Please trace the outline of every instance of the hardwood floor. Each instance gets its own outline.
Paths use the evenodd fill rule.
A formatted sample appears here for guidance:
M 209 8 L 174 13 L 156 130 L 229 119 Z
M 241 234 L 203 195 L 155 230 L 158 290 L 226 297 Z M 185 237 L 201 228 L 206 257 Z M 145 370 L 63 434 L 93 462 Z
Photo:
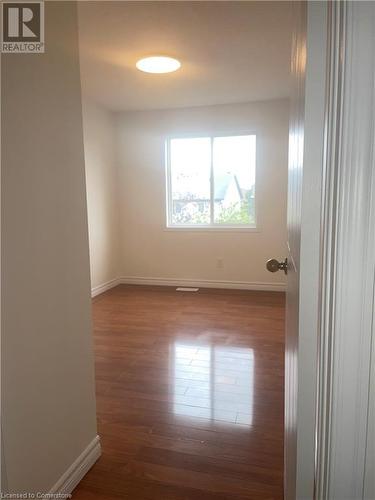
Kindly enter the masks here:
M 130 286 L 122 285 L 94 299 L 93 307 L 97 392 L 98 429 L 102 444 L 103 455 L 72 494 L 74 500 L 139 500 L 207 500 L 282 499 L 283 473 L 284 323 L 284 293 L 219 290 L 202 290 L 196 293 L 176 292 L 174 288 Z

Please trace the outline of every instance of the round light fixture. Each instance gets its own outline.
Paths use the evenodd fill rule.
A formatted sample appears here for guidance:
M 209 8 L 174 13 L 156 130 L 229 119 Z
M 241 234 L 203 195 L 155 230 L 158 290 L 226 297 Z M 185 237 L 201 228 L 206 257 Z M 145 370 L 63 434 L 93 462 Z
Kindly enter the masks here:
M 181 63 L 176 59 L 170 57 L 164 56 L 151 56 L 139 60 L 136 64 L 137 69 L 144 72 L 160 74 L 173 72 L 177 70 L 181 67 Z

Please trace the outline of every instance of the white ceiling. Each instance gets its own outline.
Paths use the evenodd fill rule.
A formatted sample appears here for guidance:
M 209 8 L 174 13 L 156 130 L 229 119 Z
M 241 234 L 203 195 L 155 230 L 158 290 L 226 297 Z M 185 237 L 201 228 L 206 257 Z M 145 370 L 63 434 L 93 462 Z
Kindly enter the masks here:
M 245 1 L 175 2 L 79 1 L 79 28 L 83 92 L 106 107 L 114 111 L 125 110 L 155 109 L 230 103 L 280 98 L 289 96 L 289 85 L 290 51 L 292 27 L 291 2 Z M 156 75 L 139 72 L 135 67 L 136 61 L 141 57 L 159 54 L 168 55 L 178 58 L 183 67 L 175 73 Z

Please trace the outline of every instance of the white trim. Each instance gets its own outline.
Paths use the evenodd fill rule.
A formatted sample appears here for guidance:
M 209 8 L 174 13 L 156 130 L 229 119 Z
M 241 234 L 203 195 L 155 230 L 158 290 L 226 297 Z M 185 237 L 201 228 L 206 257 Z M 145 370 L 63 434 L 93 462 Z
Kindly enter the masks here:
M 188 287 L 230 289 L 264 291 L 270 291 L 285 292 L 287 284 L 279 282 L 278 283 L 260 282 L 227 281 L 197 279 L 150 277 L 145 277 L 125 276 L 110 281 L 92 288 L 91 293 L 93 298 L 121 284 L 145 285 L 158 286 Z
M 89 470 L 99 458 L 101 454 L 100 438 L 97 435 L 93 440 L 66 471 L 52 488 L 48 494 L 70 494 Z
M 231 226 L 225 225 L 219 226 L 221 225 L 213 226 L 200 226 L 196 225 L 194 226 L 190 226 L 184 225 L 186 226 L 171 225 L 173 226 L 167 226 L 162 230 L 167 231 L 179 231 L 196 232 L 194 231 L 203 232 L 221 232 L 232 233 L 237 232 L 258 233 L 262 232 L 259 226 L 256 227 L 243 225 L 244 226 Z
M 91 296 L 94 297 L 103 293 L 110 289 L 115 287 L 120 284 L 120 282 L 118 278 L 113 279 L 107 282 L 92 288 L 91 291 Z
M 366 444 L 369 419 L 369 390 L 374 382 L 370 378 L 370 357 L 373 334 L 373 298 L 375 263 L 375 214 L 374 203 L 375 187 L 374 164 L 374 88 L 375 66 L 374 62 L 375 6 L 373 2 L 330 2 L 331 49 L 328 70 L 329 80 L 324 171 L 324 187 L 322 239 L 323 250 L 320 306 L 321 310 L 319 343 L 316 478 L 316 500 L 364 499 L 364 484 L 366 465 Z
M 251 129 L 247 129 L 249 128 L 239 130 L 236 126 L 235 131 L 226 129 L 226 130 L 215 129 L 210 127 L 208 127 L 205 131 L 197 132 L 194 131 L 185 133 L 181 133 L 167 134 L 165 137 L 166 140 L 177 139 L 201 138 L 220 137 L 229 137 L 255 135 L 256 137 L 259 132 L 259 127 L 254 127 Z
M 326 91 L 327 37 L 327 4 L 323 2 L 307 2 L 307 58 L 305 90 L 304 141 L 301 219 L 301 233 L 299 274 L 299 315 L 297 381 L 296 433 L 297 437 L 296 499 L 314 499 L 315 459 L 315 431 L 316 425 L 315 412 L 316 404 L 317 338 L 319 311 L 319 287 L 321 247 L 320 243 L 322 180 Z
M 284 292 L 286 288 L 286 284 L 281 282 L 277 283 L 257 282 L 230 281 L 187 279 L 152 277 L 137 277 L 130 276 L 126 277 L 121 277 L 118 282 L 122 284 L 143 285 L 168 286 L 179 287 L 215 288 L 224 289 L 252 290 L 257 291 L 269 291 Z
M 344 48 L 344 35 L 343 37 L 345 7 L 343 3 L 329 4 L 328 13 L 328 27 L 327 96 L 326 107 L 323 170 L 321 245 L 320 283 L 318 339 L 317 373 L 316 429 L 315 472 L 315 498 L 324 499 L 328 498 L 330 467 L 331 406 L 332 390 L 331 384 L 333 329 L 332 323 L 334 315 L 334 301 L 333 297 L 335 286 L 334 276 L 335 272 L 336 239 L 335 230 L 337 224 L 336 220 L 337 174 L 338 143 L 341 131 L 341 104 L 343 61 L 342 55 Z

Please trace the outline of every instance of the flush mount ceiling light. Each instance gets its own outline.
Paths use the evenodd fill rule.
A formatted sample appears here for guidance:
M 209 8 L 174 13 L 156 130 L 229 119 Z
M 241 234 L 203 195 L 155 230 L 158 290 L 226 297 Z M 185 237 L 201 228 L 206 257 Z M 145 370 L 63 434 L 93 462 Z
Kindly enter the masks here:
M 154 56 L 141 59 L 136 63 L 136 67 L 141 71 L 149 73 L 155 73 L 160 74 L 173 72 L 177 70 L 181 67 L 181 63 L 176 59 L 170 57 L 164 56 Z

